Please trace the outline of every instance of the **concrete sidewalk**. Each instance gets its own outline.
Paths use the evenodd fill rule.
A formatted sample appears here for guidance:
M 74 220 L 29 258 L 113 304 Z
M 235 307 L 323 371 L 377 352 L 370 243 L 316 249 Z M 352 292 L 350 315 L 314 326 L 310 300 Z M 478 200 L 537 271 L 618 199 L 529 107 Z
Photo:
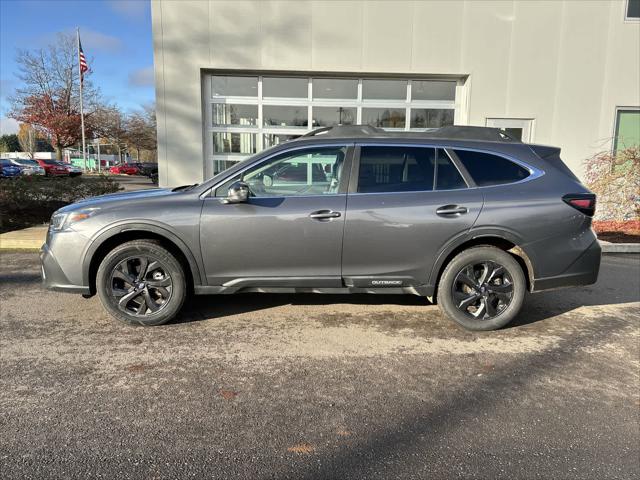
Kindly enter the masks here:
M 39 250 L 41 246 L 45 243 L 48 225 L 44 225 L 42 226 L 34 227 L 8 232 L 0 235 L 0 250 Z
M 38 251 L 45 242 L 48 225 L 34 227 L 0 234 L 0 250 L 31 250 Z M 600 240 L 603 253 L 640 253 L 640 243 L 613 243 Z

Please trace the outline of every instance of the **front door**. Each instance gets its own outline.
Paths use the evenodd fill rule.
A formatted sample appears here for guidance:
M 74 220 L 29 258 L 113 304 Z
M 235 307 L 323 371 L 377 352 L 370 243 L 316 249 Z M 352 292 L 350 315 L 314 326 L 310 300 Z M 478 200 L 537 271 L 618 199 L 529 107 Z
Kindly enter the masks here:
M 362 288 L 416 286 L 427 283 L 433 265 L 439 252 L 447 243 L 473 226 L 483 205 L 483 195 L 476 189 L 469 189 L 459 171 L 443 149 L 415 146 L 361 146 L 358 170 L 357 189 L 348 195 L 348 208 L 343 247 L 343 274 L 346 284 Z
M 342 174 L 348 146 L 317 146 L 298 149 L 279 154 L 251 167 L 216 190 L 203 204 L 200 229 L 201 248 L 209 285 L 229 285 L 253 287 L 273 286 L 339 287 L 341 283 L 341 253 L 346 204 L 346 179 Z M 246 203 L 226 204 L 222 202 L 229 184 L 240 179 L 249 185 L 251 196 Z

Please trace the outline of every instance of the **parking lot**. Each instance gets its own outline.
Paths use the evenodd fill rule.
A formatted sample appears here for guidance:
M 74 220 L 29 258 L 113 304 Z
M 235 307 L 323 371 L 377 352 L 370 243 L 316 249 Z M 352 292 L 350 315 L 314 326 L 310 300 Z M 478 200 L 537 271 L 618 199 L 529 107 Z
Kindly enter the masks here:
M 103 310 L 98 300 L 41 290 L 36 253 L 2 253 L 0 271 L 0 470 L 3 478 L 322 478 L 637 478 L 640 473 L 640 256 L 604 256 L 599 282 L 595 286 L 530 295 L 518 324 L 498 332 L 467 333 L 446 320 L 436 307 L 417 297 L 292 295 L 252 294 L 191 299 L 179 322 L 156 328 L 132 328 L 114 322 Z

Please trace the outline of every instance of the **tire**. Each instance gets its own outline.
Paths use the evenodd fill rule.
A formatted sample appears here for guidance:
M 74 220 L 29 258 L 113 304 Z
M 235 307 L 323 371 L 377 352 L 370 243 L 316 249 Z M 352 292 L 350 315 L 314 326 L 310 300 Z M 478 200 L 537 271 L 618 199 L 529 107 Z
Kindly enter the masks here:
M 105 309 L 114 317 L 120 321 L 131 325 L 154 326 L 166 323 L 173 319 L 180 310 L 186 297 L 187 287 L 183 268 L 176 257 L 154 240 L 135 240 L 120 245 L 107 254 L 98 268 L 96 281 L 97 293 Z M 140 272 L 144 267 L 144 273 Z
M 463 251 L 453 258 L 445 268 L 438 285 L 437 302 L 444 314 L 466 329 L 476 331 L 487 331 L 502 328 L 513 320 L 519 313 L 523 304 L 526 290 L 526 279 L 520 264 L 508 253 L 495 247 L 487 246 L 479 246 Z

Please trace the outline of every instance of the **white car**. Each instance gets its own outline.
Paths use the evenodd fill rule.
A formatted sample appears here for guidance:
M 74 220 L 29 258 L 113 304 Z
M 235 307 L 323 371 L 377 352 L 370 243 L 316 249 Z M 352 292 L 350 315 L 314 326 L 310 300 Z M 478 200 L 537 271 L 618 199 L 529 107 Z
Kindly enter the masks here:
M 26 176 L 40 175 L 43 176 L 45 175 L 45 169 L 39 165 L 37 161 L 28 159 L 12 159 L 8 160 L 13 164 L 21 168 L 21 175 Z

